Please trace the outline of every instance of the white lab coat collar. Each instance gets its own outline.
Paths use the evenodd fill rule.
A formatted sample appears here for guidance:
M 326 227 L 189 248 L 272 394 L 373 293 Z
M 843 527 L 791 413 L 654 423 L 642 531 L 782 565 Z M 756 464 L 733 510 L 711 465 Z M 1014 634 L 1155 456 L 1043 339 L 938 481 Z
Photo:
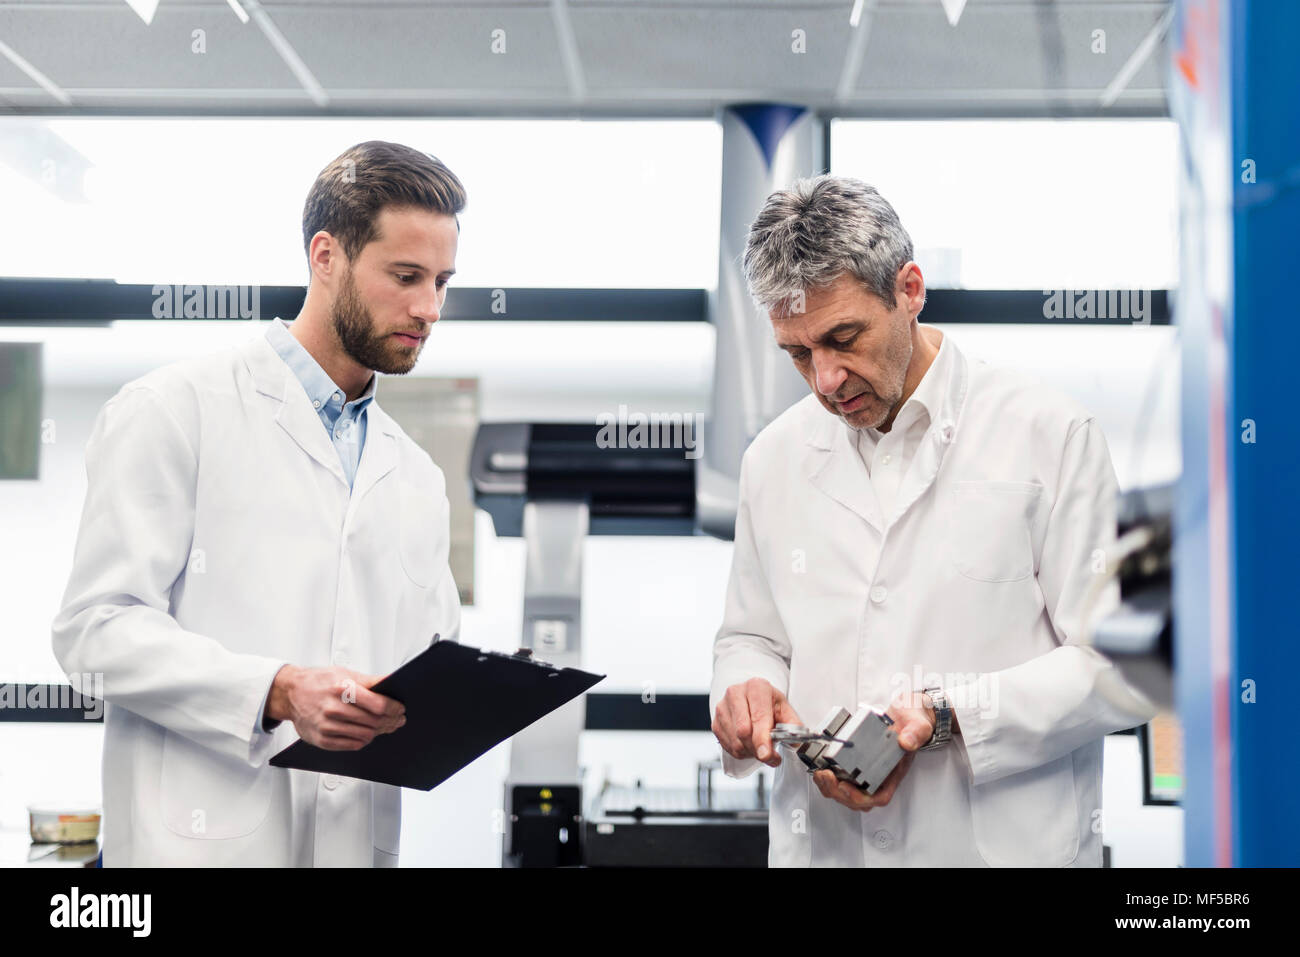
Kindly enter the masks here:
M 338 454 L 304 388 L 265 336 L 255 336 L 240 350 L 257 391 L 279 402 L 276 420 L 303 450 L 346 485 L 347 481 Z M 377 401 L 372 401 L 366 411 L 369 418 L 367 436 L 352 489 L 352 499 L 357 500 L 397 464 L 397 437 L 401 432 L 396 422 L 381 409 Z
M 807 438 L 807 444 L 814 450 L 805 463 L 805 475 L 813 485 L 854 512 L 881 534 L 910 507 L 932 484 L 948 445 L 956 441 L 958 423 L 967 393 L 969 377 L 967 359 L 946 333 L 939 352 L 945 361 L 942 365 L 938 355 L 916 391 L 920 394 L 925 386 L 923 399 L 930 413 L 930 423 L 901 486 L 891 515 L 881 517 L 874 494 L 864 476 L 851 431 L 841 418 L 821 409 L 814 428 Z M 931 371 L 939 373 L 930 384 L 926 382 Z

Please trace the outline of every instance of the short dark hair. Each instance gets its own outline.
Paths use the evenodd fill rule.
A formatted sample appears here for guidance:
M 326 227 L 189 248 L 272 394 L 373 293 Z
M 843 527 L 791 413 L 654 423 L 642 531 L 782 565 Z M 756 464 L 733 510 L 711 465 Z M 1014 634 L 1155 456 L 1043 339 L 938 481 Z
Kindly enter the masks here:
M 338 240 L 348 258 L 354 261 L 367 244 L 378 237 L 377 217 L 384 207 L 415 207 L 456 217 L 465 207 L 466 193 L 460 180 L 436 157 L 404 145 L 382 141 L 367 141 L 349 148 L 321 171 L 308 194 L 303 213 L 304 250 L 310 255 L 311 238 L 322 229 Z

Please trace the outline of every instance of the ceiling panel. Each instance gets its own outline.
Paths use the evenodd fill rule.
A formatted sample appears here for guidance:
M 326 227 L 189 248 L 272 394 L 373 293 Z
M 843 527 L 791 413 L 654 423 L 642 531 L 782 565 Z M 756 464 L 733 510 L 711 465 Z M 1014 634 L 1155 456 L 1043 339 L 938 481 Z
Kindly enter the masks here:
M 173 7 L 164 0 L 150 25 L 146 25 L 125 3 L 59 6 L 46 4 L 0 9 L 0 38 L 63 89 L 205 89 L 298 87 L 295 78 L 255 26 L 242 24 L 224 3 Z M 205 52 L 194 52 L 194 31 L 201 31 Z
M 1159 18 L 1163 9 L 1147 4 L 1109 4 L 1092 2 L 1031 10 L 1023 6 L 991 3 L 970 5 L 955 28 L 949 25 L 939 4 L 910 4 L 879 9 L 872 22 L 870 38 L 857 84 L 857 90 L 1015 90 L 1104 89 Z M 1149 61 L 1130 83 L 1131 88 L 1163 88 L 1157 64 Z M 1105 30 L 1106 53 L 1092 53 L 1093 30 Z
M 844 11 L 812 8 L 780 10 L 739 6 L 654 9 L 658 4 L 599 6 L 577 5 L 571 15 L 584 71 L 593 90 L 612 93 L 629 90 L 739 90 L 828 91 L 836 84 L 850 39 Z M 793 52 L 795 30 L 802 31 L 803 53 Z
M 550 11 L 535 4 L 460 6 L 434 5 L 417 9 L 389 6 L 360 8 L 336 3 L 308 10 L 298 6 L 273 11 L 275 22 L 327 90 L 389 89 L 506 91 L 530 88 L 565 95 L 568 86 Z M 493 52 L 497 29 L 503 31 L 504 53 Z
M 576 0 L 554 5 L 546 0 L 262 0 L 262 10 L 325 92 L 318 103 L 257 22 L 241 23 L 224 0 L 162 0 L 153 25 L 146 26 L 122 0 L 0 0 L 0 40 L 40 70 L 71 99 L 66 106 L 4 57 L 0 57 L 0 112 L 75 113 L 499 115 L 709 115 L 725 104 L 769 97 L 843 115 L 955 115 L 1166 114 L 1163 43 L 1136 74 L 1114 107 L 1101 107 L 1100 94 L 1169 6 L 1167 0 L 970 0 L 956 28 L 948 24 L 938 0 L 867 0 L 858 44 L 848 18 L 853 0 Z M 1093 29 L 1107 30 L 1107 54 L 1089 51 Z M 190 52 L 194 29 L 206 31 L 206 54 Z M 492 53 L 495 29 L 505 30 L 506 53 Z M 791 50 L 794 30 L 803 30 L 806 53 Z M 845 76 L 851 81 L 844 99 L 837 94 Z
M 34 92 L 39 92 L 39 85 L 6 58 L 0 57 L 0 90 L 13 87 L 29 89 Z M 0 40 L 3 40 L 3 34 L 0 34 Z

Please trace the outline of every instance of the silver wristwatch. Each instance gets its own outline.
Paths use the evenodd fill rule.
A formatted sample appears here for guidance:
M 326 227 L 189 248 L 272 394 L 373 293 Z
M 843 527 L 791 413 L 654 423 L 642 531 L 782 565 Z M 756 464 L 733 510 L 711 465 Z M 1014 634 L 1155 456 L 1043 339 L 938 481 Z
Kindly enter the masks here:
M 936 687 L 924 689 L 924 693 L 930 697 L 936 717 L 936 723 L 931 739 L 918 750 L 927 750 L 942 747 L 950 741 L 951 737 L 952 713 L 951 704 L 942 689 Z

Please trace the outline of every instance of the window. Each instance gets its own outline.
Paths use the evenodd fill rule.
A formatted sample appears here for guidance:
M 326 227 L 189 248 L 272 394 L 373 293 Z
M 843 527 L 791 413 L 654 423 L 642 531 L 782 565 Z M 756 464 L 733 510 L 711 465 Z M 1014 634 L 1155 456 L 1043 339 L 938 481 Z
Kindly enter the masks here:
M 933 288 L 1068 289 L 1168 289 L 1177 285 L 1178 185 L 1177 126 L 1172 120 L 1117 120 L 892 121 L 840 120 L 832 123 L 831 163 L 833 173 L 857 177 L 877 187 L 895 208 L 913 240 L 917 262 Z
M 711 120 L 639 121 L 299 119 L 13 118 L 0 121 L 0 220 L 21 226 L 0 234 L 0 256 L 6 275 L 101 278 L 141 283 L 305 284 L 307 273 L 301 238 L 301 208 L 318 171 L 348 146 L 371 138 L 399 141 L 436 154 L 463 180 L 470 199 L 464 214 L 455 286 L 710 288 L 717 282 L 722 132 Z

